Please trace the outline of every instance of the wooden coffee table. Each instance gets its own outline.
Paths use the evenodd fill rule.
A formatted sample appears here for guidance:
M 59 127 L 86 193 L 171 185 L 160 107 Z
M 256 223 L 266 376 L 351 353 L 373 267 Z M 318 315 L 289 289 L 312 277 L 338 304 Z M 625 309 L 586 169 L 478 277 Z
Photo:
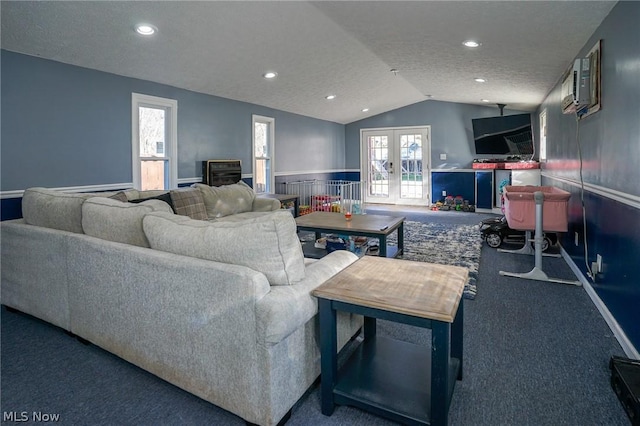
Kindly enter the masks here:
M 463 346 L 463 290 L 468 278 L 468 270 L 461 267 L 365 256 L 352 264 L 313 291 L 319 303 L 321 358 L 321 409 L 323 414 L 332 415 L 335 404 L 354 406 L 402 423 L 417 424 L 447 425 L 449 407 L 456 380 L 462 380 Z M 364 339 L 338 372 L 337 362 L 336 314 L 338 310 L 364 315 Z M 431 348 L 376 335 L 376 318 L 432 329 Z
M 353 215 L 351 220 L 347 221 L 342 213 L 324 212 L 312 212 L 312 213 L 297 217 L 296 222 L 299 231 L 311 231 L 316 233 L 316 239 L 320 238 L 322 233 L 332 233 L 350 236 L 363 236 L 379 239 L 379 256 L 384 257 L 395 257 L 401 254 L 403 250 L 404 238 L 404 233 L 403 229 L 405 217 L 397 217 L 367 214 L 368 215 Z M 387 237 L 397 229 L 397 247 L 387 247 Z

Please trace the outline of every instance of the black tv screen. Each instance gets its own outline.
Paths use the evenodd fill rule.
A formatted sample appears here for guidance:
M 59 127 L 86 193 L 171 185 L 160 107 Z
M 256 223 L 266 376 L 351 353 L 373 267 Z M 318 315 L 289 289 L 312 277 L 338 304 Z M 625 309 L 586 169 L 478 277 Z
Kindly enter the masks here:
M 510 155 L 531 156 L 534 152 L 530 113 L 513 115 L 472 119 L 472 124 L 476 154 L 481 155 Z

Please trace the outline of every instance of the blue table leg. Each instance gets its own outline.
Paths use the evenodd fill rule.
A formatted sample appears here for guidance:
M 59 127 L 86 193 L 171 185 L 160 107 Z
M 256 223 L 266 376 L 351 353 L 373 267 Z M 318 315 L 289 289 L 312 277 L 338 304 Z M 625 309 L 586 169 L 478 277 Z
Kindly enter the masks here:
M 377 330 L 376 318 L 370 317 L 366 317 L 365 315 L 364 320 L 364 337 L 366 341 L 366 339 L 375 337 Z
M 399 255 L 403 253 L 404 241 L 404 233 L 403 229 L 404 225 L 404 220 L 399 226 L 397 229 L 398 252 L 398 256 Z
M 462 380 L 463 376 L 463 335 L 464 305 L 463 307 L 464 297 L 461 297 L 457 312 L 451 329 L 452 338 L 451 347 L 451 358 L 459 358 L 460 365 L 457 377 L 457 380 Z
M 380 235 L 379 240 L 379 254 L 377 254 L 381 257 L 386 257 L 387 255 L 387 246 L 386 235 Z
M 336 311 L 332 308 L 332 304 L 330 300 L 318 298 L 319 308 L 320 337 L 321 359 L 321 412 L 328 416 L 332 414 L 334 410 L 333 390 L 337 379 L 337 340 L 336 317 Z
M 431 426 L 444 426 L 448 424 L 449 394 L 449 360 L 451 349 L 451 324 L 446 322 L 437 321 L 433 321 L 432 328 L 432 347 L 431 370 Z

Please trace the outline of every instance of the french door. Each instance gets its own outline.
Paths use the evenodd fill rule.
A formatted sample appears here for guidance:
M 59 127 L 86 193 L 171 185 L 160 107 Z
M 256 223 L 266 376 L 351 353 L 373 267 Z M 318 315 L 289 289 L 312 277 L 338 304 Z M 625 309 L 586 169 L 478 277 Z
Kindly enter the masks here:
M 361 174 L 366 186 L 366 203 L 376 203 L 406 205 L 429 205 L 430 195 L 430 126 L 422 127 L 408 127 L 388 129 L 361 129 Z

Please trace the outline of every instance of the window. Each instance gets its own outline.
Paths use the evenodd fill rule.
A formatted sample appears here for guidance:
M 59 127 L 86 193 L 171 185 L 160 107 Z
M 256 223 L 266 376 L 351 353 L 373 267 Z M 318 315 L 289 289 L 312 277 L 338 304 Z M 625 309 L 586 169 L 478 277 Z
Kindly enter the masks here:
M 541 162 L 546 161 L 546 147 L 547 125 L 547 110 L 545 109 L 540 113 L 539 118 L 540 142 L 539 155 L 539 161 Z
M 256 193 L 269 193 L 273 192 L 274 184 L 274 177 L 272 167 L 274 155 L 274 125 L 275 121 L 273 118 L 254 115 L 252 116 L 253 128 L 253 188 Z
M 177 188 L 177 100 L 132 93 L 132 159 L 133 187 L 140 190 L 157 190 Z

